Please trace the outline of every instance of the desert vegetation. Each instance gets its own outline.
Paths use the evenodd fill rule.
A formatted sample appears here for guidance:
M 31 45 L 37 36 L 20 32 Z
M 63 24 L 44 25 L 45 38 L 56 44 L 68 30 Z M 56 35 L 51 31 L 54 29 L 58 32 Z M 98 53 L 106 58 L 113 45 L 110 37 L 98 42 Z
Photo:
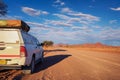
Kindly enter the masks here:
M 54 42 L 52 41 L 45 40 L 47 41 L 43 41 L 44 48 L 45 47 L 49 47 L 53 46 Z

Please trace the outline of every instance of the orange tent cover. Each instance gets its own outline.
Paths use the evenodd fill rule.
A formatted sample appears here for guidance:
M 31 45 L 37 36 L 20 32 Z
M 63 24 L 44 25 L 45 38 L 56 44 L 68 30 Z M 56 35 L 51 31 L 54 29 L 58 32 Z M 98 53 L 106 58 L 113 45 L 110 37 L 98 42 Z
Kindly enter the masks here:
M 21 28 L 23 30 L 28 32 L 30 28 L 26 23 L 21 20 L 0 20 L 0 28 Z

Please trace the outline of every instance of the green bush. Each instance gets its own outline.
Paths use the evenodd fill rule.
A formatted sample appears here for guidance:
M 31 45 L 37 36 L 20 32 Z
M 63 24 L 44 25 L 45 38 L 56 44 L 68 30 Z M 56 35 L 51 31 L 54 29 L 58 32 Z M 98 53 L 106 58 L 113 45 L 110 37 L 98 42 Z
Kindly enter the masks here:
M 43 41 L 44 46 L 48 47 L 49 46 L 53 46 L 54 42 L 53 41 L 49 41 L 45 40 L 47 41 Z

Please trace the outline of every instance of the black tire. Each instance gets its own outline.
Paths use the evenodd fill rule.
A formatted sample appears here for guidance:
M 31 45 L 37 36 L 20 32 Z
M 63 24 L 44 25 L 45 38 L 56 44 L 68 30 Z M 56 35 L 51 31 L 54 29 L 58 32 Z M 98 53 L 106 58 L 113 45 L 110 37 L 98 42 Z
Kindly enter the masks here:
M 33 56 L 30 67 L 30 72 L 33 73 L 34 73 L 35 65 L 35 58 Z
M 35 65 L 35 57 L 32 57 L 32 60 L 30 66 L 28 66 L 24 67 L 23 72 L 25 74 L 30 74 L 34 73 Z
M 41 63 L 45 62 L 44 61 L 44 52 L 42 52 L 42 56 L 40 62 Z

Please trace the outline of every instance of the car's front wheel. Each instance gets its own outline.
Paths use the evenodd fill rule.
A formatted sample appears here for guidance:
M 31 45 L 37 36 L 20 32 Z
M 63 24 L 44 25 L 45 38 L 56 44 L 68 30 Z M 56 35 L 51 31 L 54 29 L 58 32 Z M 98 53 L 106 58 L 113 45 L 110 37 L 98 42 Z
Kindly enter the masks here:
M 33 73 L 35 68 L 35 58 L 33 57 L 31 62 L 30 69 L 31 73 Z

